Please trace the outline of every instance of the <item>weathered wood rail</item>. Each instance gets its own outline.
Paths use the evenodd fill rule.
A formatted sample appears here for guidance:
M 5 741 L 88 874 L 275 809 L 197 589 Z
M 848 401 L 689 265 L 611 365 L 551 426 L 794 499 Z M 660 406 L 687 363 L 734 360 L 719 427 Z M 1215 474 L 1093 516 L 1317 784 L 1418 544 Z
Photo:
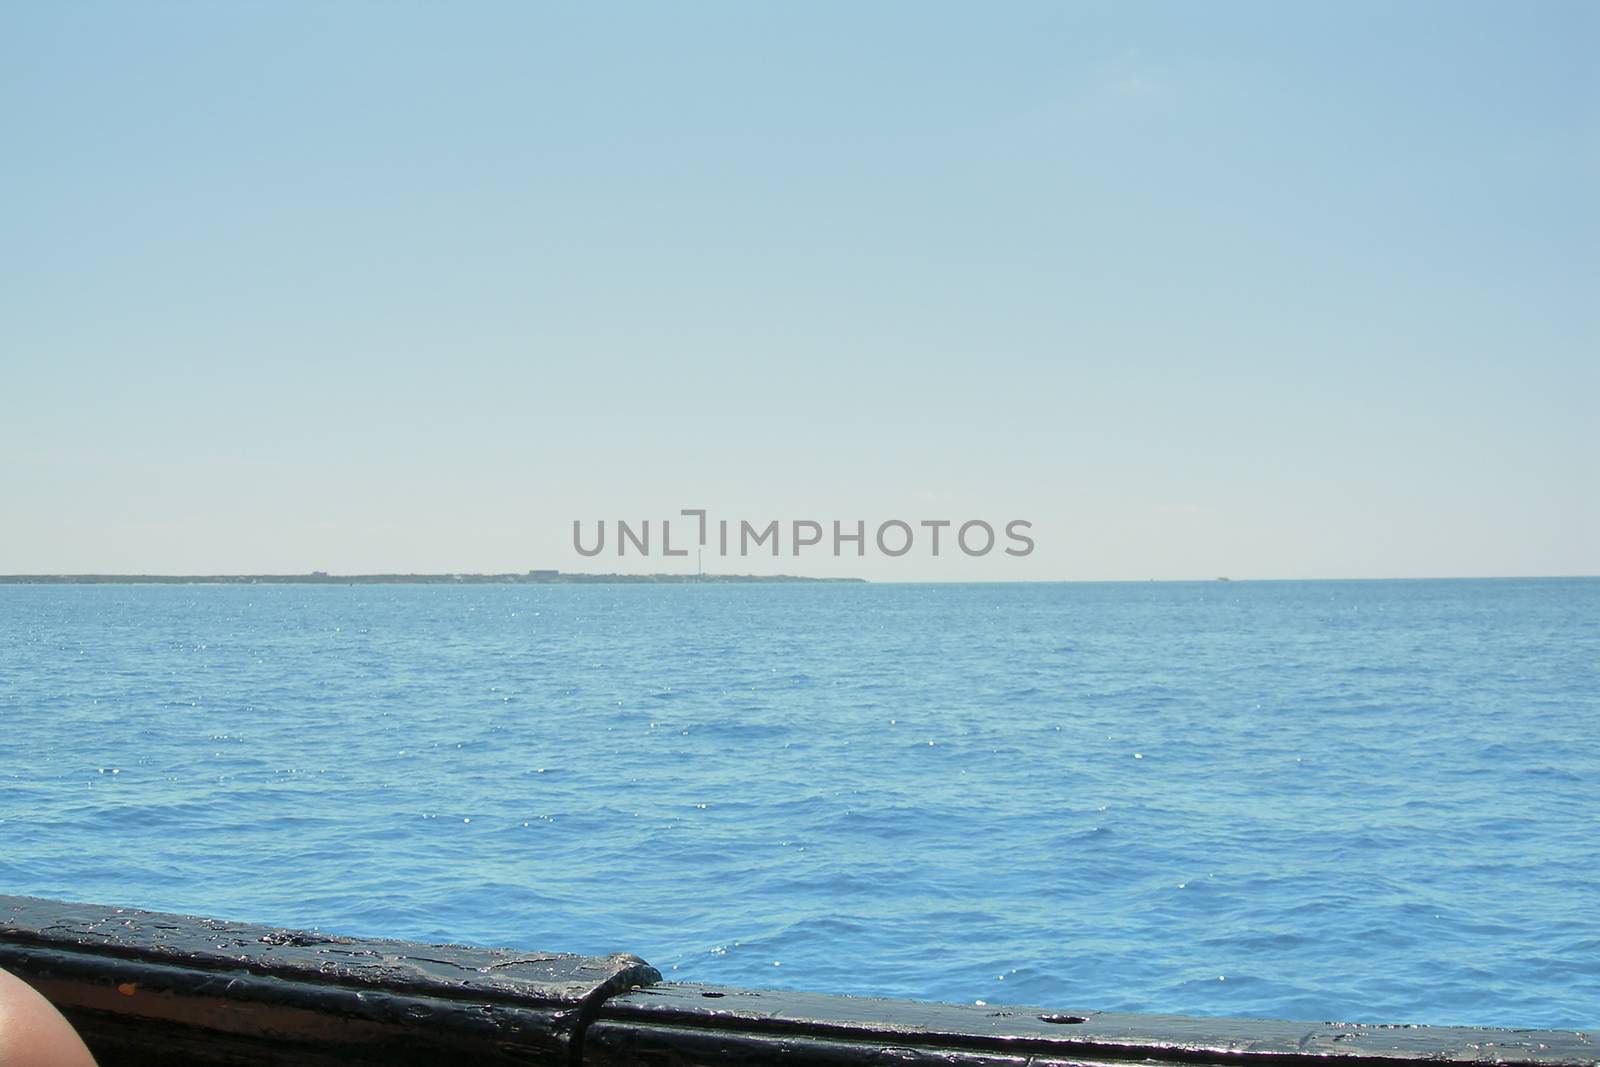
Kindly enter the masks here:
M 858 1067 L 881 1064 L 1020 1067 L 1210 1064 L 1219 1067 L 1399 1067 L 1399 1061 L 1570 1067 L 1600 1067 L 1600 1039 L 1588 1032 L 1280 1022 L 931 1004 L 661 982 L 659 972 L 633 955 L 591 957 L 339 937 L 208 919 L 0 895 L 0 966 L 34 985 L 73 1022 L 103 1067 L 176 1063 L 199 1065 L 290 1064 L 435 1064 L 468 1056 L 481 1067 L 688 1067 L 782 1062 L 800 1067 Z

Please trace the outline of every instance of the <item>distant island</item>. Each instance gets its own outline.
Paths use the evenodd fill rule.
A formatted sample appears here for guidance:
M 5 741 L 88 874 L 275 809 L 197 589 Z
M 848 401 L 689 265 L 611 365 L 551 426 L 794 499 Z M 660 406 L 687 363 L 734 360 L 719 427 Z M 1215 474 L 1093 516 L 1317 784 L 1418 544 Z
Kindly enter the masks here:
M 557 570 L 533 570 L 517 573 L 487 574 L 457 573 L 425 574 L 362 574 L 340 575 L 319 571 L 303 574 L 170 575 L 129 574 L 72 574 L 0 575 L 0 584 L 56 585 L 129 584 L 319 584 L 356 585 L 432 584 L 451 585 L 484 584 L 685 584 L 865 582 L 862 578 L 842 577 L 827 578 L 785 575 L 565 573 Z

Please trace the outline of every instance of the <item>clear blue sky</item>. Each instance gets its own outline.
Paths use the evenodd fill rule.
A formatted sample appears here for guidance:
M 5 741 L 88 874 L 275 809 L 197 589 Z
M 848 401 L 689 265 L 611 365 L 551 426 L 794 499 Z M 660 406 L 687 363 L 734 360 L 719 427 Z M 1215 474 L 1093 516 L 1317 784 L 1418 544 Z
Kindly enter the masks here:
M 1033 556 L 718 565 L 890 578 L 1207 578 L 1600 573 L 1597 274 L 1600 5 L 1585 3 L 540 5 L 536 4 L 39 3 L 0 9 L 0 397 L 0 572 L 661 569 L 661 560 L 581 561 L 569 547 L 572 519 L 655 517 L 693 506 L 750 518 L 1027 518 L 1039 545 Z

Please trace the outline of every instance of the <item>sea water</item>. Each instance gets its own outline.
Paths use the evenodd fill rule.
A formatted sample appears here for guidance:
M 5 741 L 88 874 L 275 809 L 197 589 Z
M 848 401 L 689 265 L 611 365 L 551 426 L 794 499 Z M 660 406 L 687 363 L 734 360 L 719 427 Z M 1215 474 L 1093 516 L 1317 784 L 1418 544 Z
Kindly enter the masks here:
M 591 953 L 634 951 L 676 980 L 1057 1008 L 1548 1027 L 1600 1025 L 1600 580 L 1540 580 L 1144 584 L 0 587 L 0 891 L 361 934 Z

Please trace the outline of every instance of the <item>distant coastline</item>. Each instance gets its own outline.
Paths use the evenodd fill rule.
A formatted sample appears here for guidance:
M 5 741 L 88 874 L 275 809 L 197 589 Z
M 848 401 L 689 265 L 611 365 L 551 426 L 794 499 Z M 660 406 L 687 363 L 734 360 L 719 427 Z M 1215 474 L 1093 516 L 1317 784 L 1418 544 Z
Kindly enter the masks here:
M 341 575 L 318 571 L 305 574 L 163 575 L 134 574 L 72 574 L 0 575 L 0 584 L 53 585 L 146 584 L 203 585 L 280 584 L 374 585 L 417 584 L 459 585 L 480 584 L 714 584 L 749 583 L 863 583 L 865 579 L 850 577 L 814 577 L 785 575 L 568 573 L 551 570 L 535 570 L 526 572 L 493 574 L 451 573 L 429 574 L 361 574 Z

